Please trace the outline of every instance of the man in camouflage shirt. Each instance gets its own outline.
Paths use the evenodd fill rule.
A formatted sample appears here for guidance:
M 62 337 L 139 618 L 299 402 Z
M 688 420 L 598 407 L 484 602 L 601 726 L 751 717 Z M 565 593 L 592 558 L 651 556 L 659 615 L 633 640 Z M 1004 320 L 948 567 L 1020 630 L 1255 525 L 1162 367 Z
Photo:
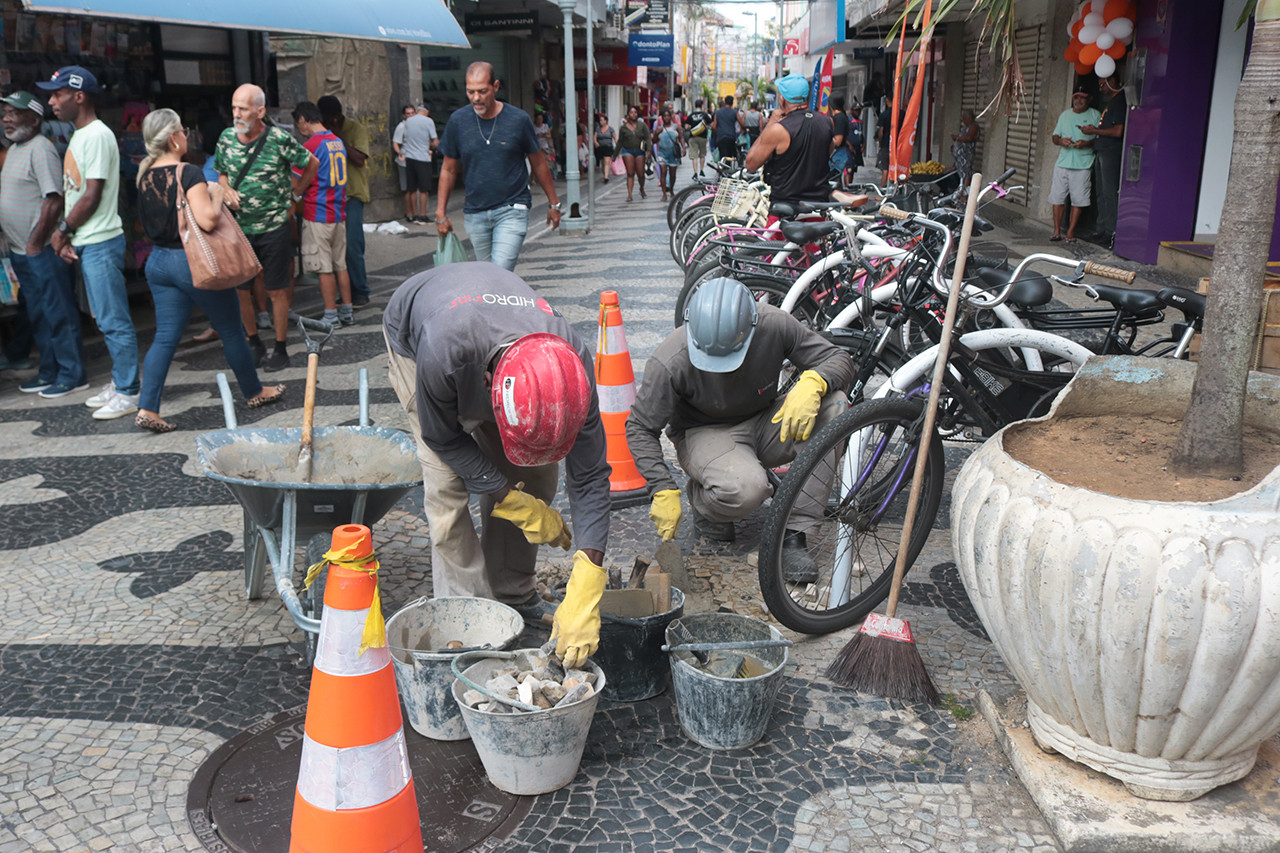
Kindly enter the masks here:
M 238 87 L 232 97 L 233 126 L 222 133 L 217 146 L 214 165 L 225 191 L 225 201 L 237 214 L 237 219 L 263 267 L 263 277 L 272 308 L 276 347 L 268 359 L 257 333 L 252 297 L 253 280 L 239 286 L 242 319 L 259 366 L 269 372 L 283 369 L 290 364 L 286 345 L 292 290 L 290 283 L 293 247 L 289 217 L 291 200 L 301 200 L 301 193 L 315 178 L 319 161 L 286 131 L 265 125 L 265 94 L 261 88 L 250 83 Z M 294 176 L 293 168 L 303 169 L 301 176 Z

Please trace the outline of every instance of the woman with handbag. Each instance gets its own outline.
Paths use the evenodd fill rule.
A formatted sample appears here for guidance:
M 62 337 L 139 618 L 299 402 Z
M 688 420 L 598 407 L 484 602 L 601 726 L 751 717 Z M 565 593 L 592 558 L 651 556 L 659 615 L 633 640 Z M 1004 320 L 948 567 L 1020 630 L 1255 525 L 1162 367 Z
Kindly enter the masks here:
M 660 182 L 662 193 L 662 201 L 667 201 L 669 194 L 673 196 L 677 168 L 682 157 L 684 142 L 669 110 L 662 114 L 662 128 L 656 136 L 656 160 L 661 165 Z
M 595 156 L 604 176 L 603 183 L 608 183 L 613 170 L 613 160 L 615 152 L 616 135 L 613 129 L 609 124 L 607 116 L 602 112 L 598 118 L 598 125 L 595 132 Z
M 619 144 L 621 151 L 621 157 L 625 165 L 627 178 L 628 202 L 633 201 L 633 185 L 638 179 L 641 198 L 645 198 L 645 165 L 646 153 L 651 148 L 650 134 L 644 122 L 640 120 L 637 107 L 630 106 L 619 130 Z
M 239 300 L 233 282 L 221 290 L 196 289 L 179 221 L 179 206 L 186 206 L 187 241 L 207 242 L 207 233 L 193 236 L 192 231 L 212 232 L 229 213 L 223 211 L 221 186 L 207 183 L 200 168 L 181 162 L 187 150 L 186 132 L 177 113 L 166 108 L 150 112 L 143 121 L 142 132 L 147 155 L 140 165 L 137 179 L 139 216 L 145 235 L 155 245 L 145 265 L 146 279 L 155 304 L 156 335 L 145 357 L 136 426 L 160 434 L 177 428 L 159 416 L 160 400 L 170 364 L 196 304 L 207 315 L 222 344 L 225 356 L 251 409 L 281 401 L 286 388 L 280 384 L 265 389 L 259 379 L 240 317 Z

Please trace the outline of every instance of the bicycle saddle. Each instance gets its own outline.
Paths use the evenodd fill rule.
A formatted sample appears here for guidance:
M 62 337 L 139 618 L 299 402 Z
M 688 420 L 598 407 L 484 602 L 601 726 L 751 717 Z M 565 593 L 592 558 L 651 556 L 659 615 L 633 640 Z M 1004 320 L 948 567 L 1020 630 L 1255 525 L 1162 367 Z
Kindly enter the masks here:
M 1181 310 L 1184 314 L 1203 319 L 1206 307 L 1206 296 L 1180 287 L 1166 287 L 1157 292 L 1157 297 L 1164 305 Z
M 859 207 L 865 204 L 868 199 L 867 195 L 849 193 L 842 190 L 834 190 L 831 194 L 832 200 L 843 206 L 850 207 Z
M 826 221 L 808 222 L 782 221 L 778 224 L 782 233 L 789 241 L 799 244 L 813 243 L 829 235 L 839 232 L 842 226 L 838 223 Z
M 1090 285 L 1100 298 L 1132 314 L 1141 316 L 1158 312 L 1165 305 L 1155 291 L 1138 289 L 1131 289 L 1101 285 Z
M 1008 301 L 1020 307 L 1031 308 L 1047 304 L 1053 298 L 1053 287 L 1050 281 L 1041 275 L 1018 280 L 1013 286 Z M 976 273 L 986 289 L 997 291 L 1008 285 L 1013 271 L 982 267 Z

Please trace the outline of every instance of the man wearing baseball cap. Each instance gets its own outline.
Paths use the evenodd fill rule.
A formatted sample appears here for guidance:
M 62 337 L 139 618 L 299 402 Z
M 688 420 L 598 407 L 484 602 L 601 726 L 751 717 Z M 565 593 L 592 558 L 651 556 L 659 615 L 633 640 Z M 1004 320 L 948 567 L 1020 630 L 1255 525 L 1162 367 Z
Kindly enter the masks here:
M 57 119 L 72 122 L 76 127 L 63 162 L 64 219 L 52 236 L 52 247 L 67 263 L 79 260 L 90 307 L 105 340 L 112 363 L 112 379 L 101 392 L 86 401 L 96 420 L 115 419 L 136 411 L 140 382 L 137 338 L 129 310 L 123 268 L 125 240 L 118 204 L 120 181 L 119 146 L 114 134 L 96 115 L 94 95 L 101 90 L 95 76 L 82 66 L 66 66 L 37 86 L 51 94 L 48 101 Z
M 44 110 L 42 103 L 30 93 L 21 90 L 2 99 L 4 136 L 11 144 L 0 175 L 0 227 L 9 245 L 9 258 L 22 285 L 21 294 L 40 355 L 38 375 L 20 384 L 20 390 L 47 398 L 58 398 L 88 387 L 81 356 L 80 323 L 70 265 L 59 258 L 49 242 L 63 212 L 61 162 L 54 143 L 39 133 Z
M 801 75 L 791 74 L 774 80 L 780 103 L 746 156 L 746 170 L 753 171 L 764 168 L 764 179 L 771 187 L 771 199 L 776 202 L 826 201 L 831 193 L 828 181 L 829 159 L 834 146 L 834 127 L 831 119 L 823 113 L 808 111 L 809 81 Z

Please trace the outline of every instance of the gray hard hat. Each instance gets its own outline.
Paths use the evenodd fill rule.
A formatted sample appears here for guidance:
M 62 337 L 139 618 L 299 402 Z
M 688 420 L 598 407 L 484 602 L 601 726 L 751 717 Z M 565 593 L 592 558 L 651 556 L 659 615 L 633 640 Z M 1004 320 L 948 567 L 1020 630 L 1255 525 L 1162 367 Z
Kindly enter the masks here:
M 709 279 L 699 286 L 691 296 L 685 308 L 684 316 L 689 355 L 692 366 L 700 370 L 716 373 L 729 373 L 738 369 L 744 361 L 758 318 L 757 306 L 748 288 L 742 283 L 727 277 Z

